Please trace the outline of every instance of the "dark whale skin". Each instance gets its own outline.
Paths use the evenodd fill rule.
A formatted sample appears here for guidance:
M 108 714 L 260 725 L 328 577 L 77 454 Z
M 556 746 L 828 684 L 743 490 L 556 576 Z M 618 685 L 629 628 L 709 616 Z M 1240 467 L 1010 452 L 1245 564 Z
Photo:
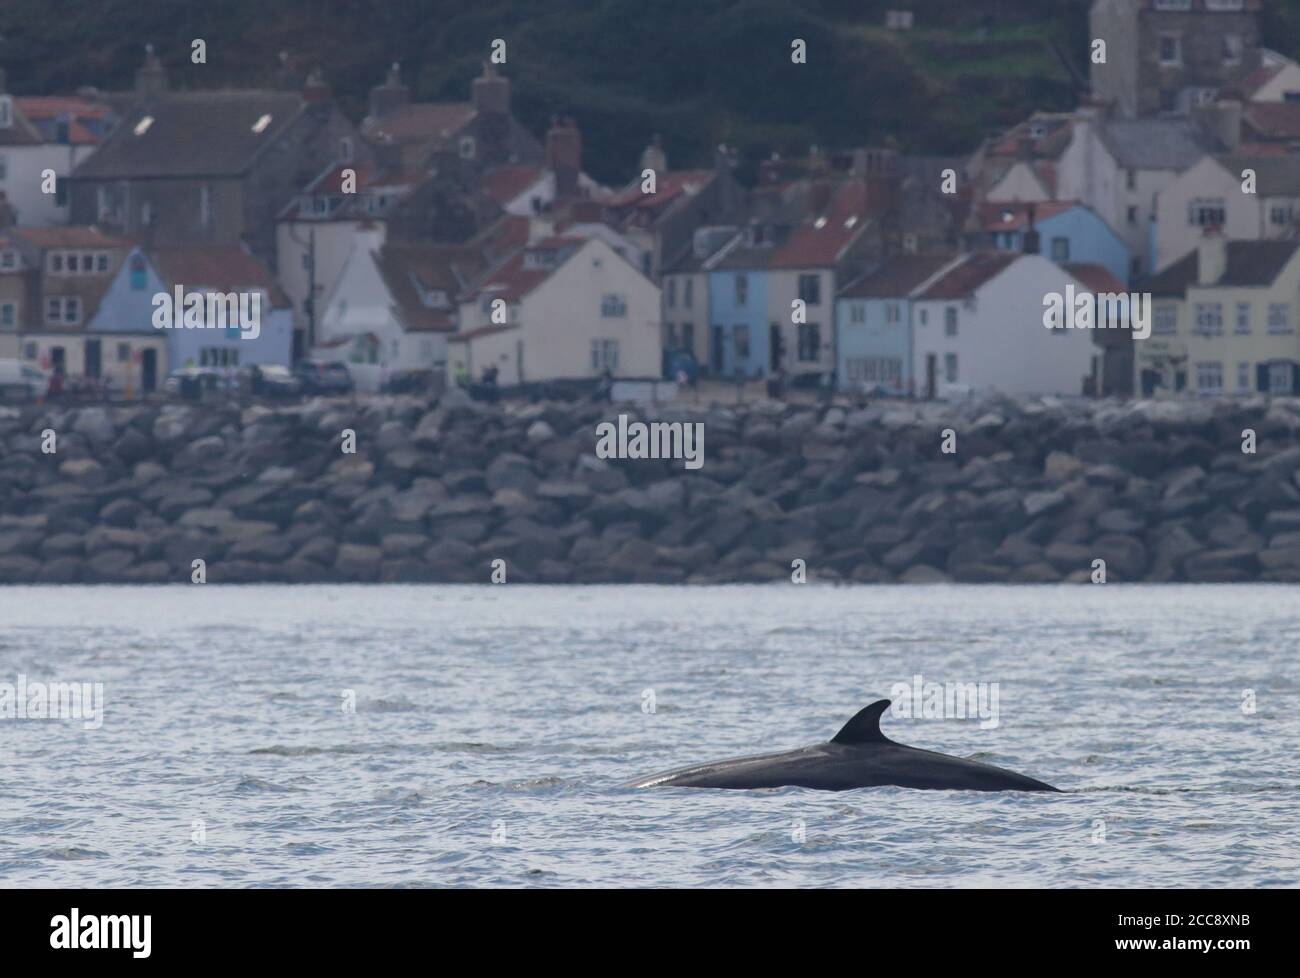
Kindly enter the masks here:
M 794 787 L 836 791 L 889 785 L 916 789 L 986 791 L 1060 791 L 1047 783 L 992 765 L 898 744 L 879 734 L 879 717 L 891 703 L 882 699 L 860 711 L 831 741 L 789 751 L 715 761 L 681 768 L 633 781 L 628 787 L 651 787 L 662 786 L 731 789 Z

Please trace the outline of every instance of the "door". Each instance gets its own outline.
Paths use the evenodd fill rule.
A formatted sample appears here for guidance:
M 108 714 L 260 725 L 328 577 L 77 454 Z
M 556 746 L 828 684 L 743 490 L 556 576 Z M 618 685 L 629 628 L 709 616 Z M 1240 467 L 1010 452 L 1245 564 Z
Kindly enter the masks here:
M 64 348 L 60 346 L 56 346 L 51 348 L 51 362 L 54 372 L 61 374 L 66 373 L 66 354 Z
M 937 354 L 931 353 L 926 356 L 926 399 L 934 399 L 937 393 Z
M 716 376 L 721 376 L 724 371 L 724 331 L 720 325 L 713 325 L 711 333 L 710 370 Z
M 97 339 L 86 339 L 85 344 L 85 375 L 89 378 L 99 378 L 101 374 L 101 341 Z
M 776 323 L 771 323 L 769 333 L 769 370 L 774 373 L 780 370 L 783 350 L 780 326 Z
M 157 384 L 157 350 L 150 348 L 145 348 L 142 353 L 142 391 L 146 394 L 154 392 Z

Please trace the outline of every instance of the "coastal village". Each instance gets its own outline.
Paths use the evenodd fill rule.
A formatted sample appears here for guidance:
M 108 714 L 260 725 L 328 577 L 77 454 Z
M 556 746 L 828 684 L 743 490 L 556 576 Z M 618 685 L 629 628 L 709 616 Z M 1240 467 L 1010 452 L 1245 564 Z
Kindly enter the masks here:
M 1074 110 L 1036 113 L 957 158 L 907 155 L 879 133 L 866 145 L 769 154 L 751 187 L 736 180 L 737 151 L 721 144 L 707 166 L 678 167 L 671 133 L 649 133 L 622 186 L 604 186 L 584 172 L 582 120 L 557 115 L 544 133 L 531 132 L 513 115 L 510 69 L 488 57 L 462 102 L 415 102 L 398 63 L 376 78 L 359 125 L 341 114 L 325 73 L 284 68 L 276 89 L 178 90 L 155 50 L 145 49 L 130 92 L 9 93 L 0 74 L 0 356 L 60 379 L 61 390 L 94 390 L 114 399 L 158 398 L 178 370 L 228 375 L 242 368 L 343 363 L 357 392 L 441 388 L 487 380 L 504 388 L 611 380 L 766 382 L 770 393 L 806 389 L 879 397 L 946 398 L 993 391 L 1014 395 L 1158 397 L 1300 392 L 1300 65 L 1264 47 L 1257 25 L 1258 0 L 1097 0 L 1091 9 L 1092 62 Z M 154 297 L 177 290 L 258 295 L 262 317 L 256 336 L 233 327 L 159 330 L 151 321 Z M 1081 296 L 1095 329 L 1043 328 L 1048 294 Z M 911 30 L 915 18 L 894 12 L 890 27 Z

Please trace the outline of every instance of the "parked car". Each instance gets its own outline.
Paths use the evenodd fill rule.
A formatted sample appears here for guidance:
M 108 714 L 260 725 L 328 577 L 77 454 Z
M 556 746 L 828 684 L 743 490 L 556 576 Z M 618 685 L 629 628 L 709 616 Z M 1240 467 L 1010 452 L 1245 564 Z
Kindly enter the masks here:
M 50 379 L 47 373 L 36 367 L 17 359 L 0 359 L 0 401 L 29 401 L 46 396 L 48 392 Z
M 177 396 L 196 401 L 212 391 L 226 390 L 228 380 L 221 372 L 213 368 L 199 367 L 183 367 L 175 370 L 165 380 L 163 386 L 164 393 L 170 396 Z
M 286 367 L 278 364 L 265 364 L 263 365 L 246 365 L 239 368 L 238 377 L 240 390 L 258 396 L 273 398 L 293 398 L 301 394 L 304 386 L 303 381 Z
M 356 387 L 346 363 L 339 361 L 328 362 L 300 361 L 294 368 L 294 375 L 301 381 L 303 393 L 310 395 L 322 394 L 326 395 L 351 393 Z

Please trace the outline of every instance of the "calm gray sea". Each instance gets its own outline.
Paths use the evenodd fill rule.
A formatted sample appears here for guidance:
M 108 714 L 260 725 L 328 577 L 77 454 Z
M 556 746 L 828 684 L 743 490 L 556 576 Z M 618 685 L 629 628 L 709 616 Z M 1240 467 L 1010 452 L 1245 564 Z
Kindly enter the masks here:
M 71 719 L 0 719 L 0 882 L 12 886 L 509 886 L 628 885 L 885 886 L 1295 886 L 1300 880 L 1300 591 L 1288 586 L 826 587 L 805 584 L 701 588 L 501 586 L 220 586 L 0 588 L 0 681 L 103 682 L 106 713 L 98 730 Z M 870 790 L 737 792 L 620 788 L 627 779 L 695 761 L 800 745 L 829 738 L 857 709 L 920 673 L 925 681 L 998 683 L 999 725 L 983 730 L 976 720 L 884 718 L 885 734 L 904 743 L 987 760 L 1056 784 L 1065 795 Z

